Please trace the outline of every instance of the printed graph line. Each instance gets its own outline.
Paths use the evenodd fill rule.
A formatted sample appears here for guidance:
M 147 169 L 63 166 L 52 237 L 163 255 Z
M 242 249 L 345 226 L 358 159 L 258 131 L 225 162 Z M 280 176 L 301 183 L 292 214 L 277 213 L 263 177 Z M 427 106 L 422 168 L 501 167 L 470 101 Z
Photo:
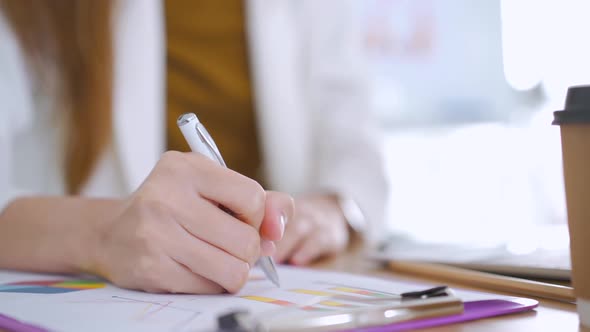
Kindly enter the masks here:
M 70 303 L 90 303 L 88 304 L 94 303 L 98 304 L 99 303 L 135 303 L 138 301 L 126 300 L 121 300 L 109 298 L 107 299 L 103 299 L 83 300 L 69 300 L 65 302 Z
M 194 310 L 187 308 L 179 307 L 175 305 L 171 305 L 172 302 L 168 301 L 157 302 L 155 301 L 148 301 L 129 298 L 118 296 L 112 296 L 113 299 L 119 300 L 123 300 L 126 302 L 130 302 L 143 303 L 150 304 L 161 307 L 164 306 L 168 308 L 195 313 L 198 312 Z
M 331 286 L 330 290 L 348 293 L 350 293 L 368 296 L 379 297 L 395 297 L 400 295 L 398 294 L 392 293 L 384 291 L 378 290 L 362 287 L 342 284 L 319 281 L 315 281 L 316 284 L 321 284 Z
M 147 312 L 144 318 L 151 315 L 154 315 L 161 311 L 167 307 L 169 307 L 171 303 L 174 303 L 170 301 L 168 301 L 168 302 L 157 307 L 155 310 Z
M 384 301 L 395 301 L 390 297 L 371 297 L 352 295 L 344 295 L 339 293 L 316 290 L 302 289 L 292 289 L 288 291 L 296 293 L 311 295 L 323 297 L 330 300 L 336 300 L 341 301 L 336 303 L 347 302 L 360 303 L 368 305 L 384 303 Z
M 356 288 L 346 287 L 332 287 L 331 290 L 347 293 L 355 294 L 374 297 L 390 297 L 390 295 L 383 294 L 383 293 L 365 290 Z
M 254 301 L 273 304 L 275 305 L 286 306 L 297 306 L 297 304 L 292 302 L 281 300 L 276 299 L 267 297 L 251 295 L 247 295 L 249 296 L 241 296 L 241 298 Z
M 197 311 L 187 308 L 180 307 L 176 305 L 171 305 L 175 302 L 171 301 L 148 301 L 118 296 L 112 296 L 112 298 L 118 300 L 122 300 L 126 302 L 145 303 L 149 306 L 144 308 L 145 315 L 141 319 L 146 319 L 155 315 L 167 308 L 185 312 L 190 313 L 188 317 L 182 320 L 177 323 L 172 327 L 172 331 L 181 331 L 199 316 L 202 312 Z M 154 306 L 156 307 L 154 310 L 150 311 Z
M 240 298 L 248 300 L 266 303 L 276 305 L 287 307 L 298 307 L 297 309 L 308 311 L 325 310 L 325 308 L 318 307 L 312 304 L 303 306 L 299 306 L 298 304 L 288 301 L 281 300 L 267 297 L 252 295 L 240 296 Z
M 70 303 L 98 303 L 102 304 L 113 303 L 127 304 L 132 303 L 145 305 L 141 307 L 141 310 L 132 318 L 141 321 L 146 320 L 157 315 L 162 311 L 168 309 L 179 311 L 187 315 L 186 318 L 183 318 L 174 325 L 171 329 L 171 331 L 181 331 L 198 317 L 202 313 L 199 311 L 175 305 L 173 301 L 149 301 L 125 297 L 114 295 L 107 299 L 100 299 L 84 301 L 67 301 Z
M 290 291 L 295 293 L 311 295 L 318 296 L 327 297 L 329 296 L 330 297 L 338 295 L 338 293 L 322 291 L 317 290 L 301 289 L 291 289 Z
M 147 304 L 138 314 L 135 318 L 138 320 L 141 320 L 151 308 L 154 305 L 152 304 Z
M 318 304 L 323 306 L 339 308 L 356 308 L 359 306 L 355 305 L 349 304 L 336 301 L 326 300 L 319 302 Z

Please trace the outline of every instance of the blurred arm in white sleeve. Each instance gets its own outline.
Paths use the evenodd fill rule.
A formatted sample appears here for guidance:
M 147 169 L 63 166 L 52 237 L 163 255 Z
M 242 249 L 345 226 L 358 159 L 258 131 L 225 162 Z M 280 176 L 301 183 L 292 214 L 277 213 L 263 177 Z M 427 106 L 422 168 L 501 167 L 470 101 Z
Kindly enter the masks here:
M 288 242 L 285 250 L 279 242 L 279 261 L 286 260 L 296 264 L 305 264 L 322 255 L 336 253 L 346 248 L 342 241 L 348 242 L 348 232 L 342 236 L 342 227 L 335 226 L 348 217 L 338 204 L 338 197 L 357 202 L 364 215 L 366 222 L 361 227 L 361 234 L 368 244 L 376 243 L 384 223 L 389 186 L 386 174 L 378 125 L 372 117 L 370 106 L 368 72 L 363 41 L 358 2 L 352 1 L 310 0 L 304 2 L 299 18 L 303 29 L 302 38 L 304 94 L 309 112 L 312 139 L 311 178 L 306 193 L 297 197 L 294 225 L 288 225 L 283 242 Z M 296 233 L 300 239 L 296 239 L 291 233 Z
M 318 188 L 328 189 L 357 201 L 366 217 L 365 239 L 371 241 L 376 240 L 379 228 L 383 223 L 389 186 L 385 172 L 385 166 L 378 125 L 370 108 L 368 70 L 360 20 L 361 4 L 355 1 L 313 1 L 310 24 L 314 34 L 310 34 L 309 58 L 316 60 L 309 63 L 309 81 L 308 92 L 312 103 L 316 138 L 315 166 Z M 313 28 L 323 24 L 323 28 Z

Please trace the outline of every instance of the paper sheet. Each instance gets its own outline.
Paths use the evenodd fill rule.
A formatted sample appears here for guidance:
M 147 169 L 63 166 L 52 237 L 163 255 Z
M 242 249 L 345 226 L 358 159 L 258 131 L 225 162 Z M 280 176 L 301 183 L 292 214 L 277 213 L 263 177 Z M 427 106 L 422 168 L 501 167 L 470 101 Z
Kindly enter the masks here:
M 154 294 L 121 289 L 99 280 L 74 278 L 61 276 L 20 273 L 0 270 L 0 313 L 55 331 L 166 331 L 182 332 L 191 331 L 215 331 L 217 315 L 237 309 L 243 309 L 263 315 L 283 310 L 299 310 L 303 311 L 332 310 L 372 305 L 371 299 L 427 288 L 434 285 L 416 284 L 341 273 L 280 266 L 278 270 L 281 282 L 281 288 L 276 287 L 266 279 L 261 271 L 253 270 L 246 286 L 237 295 L 225 294 L 213 296 Z M 460 291 L 456 294 L 464 300 L 476 300 L 503 297 L 490 294 Z

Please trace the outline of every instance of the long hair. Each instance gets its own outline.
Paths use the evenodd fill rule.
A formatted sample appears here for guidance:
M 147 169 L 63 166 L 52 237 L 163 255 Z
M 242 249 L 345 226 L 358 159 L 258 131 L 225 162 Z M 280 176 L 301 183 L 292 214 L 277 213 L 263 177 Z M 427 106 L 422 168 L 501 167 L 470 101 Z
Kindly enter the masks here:
M 64 174 L 66 188 L 69 194 L 77 194 L 93 172 L 94 167 L 111 138 L 113 60 L 111 22 L 113 12 L 114 0 L 0 0 L 0 9 L 10 24 L 26 56 L 29 66 L 42 89 L 48 65 L 56 69 L 58 74 L 57 87 L 46 87 L 50 91 L 56 91 L 57 111 L 65 114 L 66 128 Z

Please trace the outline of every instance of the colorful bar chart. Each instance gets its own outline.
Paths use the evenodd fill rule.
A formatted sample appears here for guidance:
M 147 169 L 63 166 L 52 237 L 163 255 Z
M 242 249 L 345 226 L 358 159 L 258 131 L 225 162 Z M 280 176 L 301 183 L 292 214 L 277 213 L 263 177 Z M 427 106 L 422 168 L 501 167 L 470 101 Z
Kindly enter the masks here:
M 318 305 L 329 307 L 339 308 L 343 309 L 344 308 L 354 308 L 358 307 L 357 305 L 347 304 L 349 303 L 344 303 L 336 301 L 329 300 L 326 300 L 318 302 Z
M 317 296 L 333 296 L 338 295 L 337 293 L 322 291 L 317 290 L 301 289 L 291 289 L 290 291 L 295 293 L 312 295 Z
M 366 296 L 377 297 L 387 297 L 391 296 L 384 293 L 382 293 L 358 288 L 346 287 L 339 286 L 337 287 L 333 287 L 329 289 L 331 290 L 341 292 L 354 294 Z
M 269 297 L 267 296 L 254 295 L 240 296 L 244 299 L 286 307 L 293 307 L 304 310 L 335 310 L 348 309 L 374 305 L 379 305 L 388 302 L 397 300 L 398 295 L 388 293 L 370 289 L 346 285 L 321 282 L 316 284 L 324 285 L 319 287 L 301 288 L 288 289 L 286 294 Z M 303 306 L 297 303 L 306 303 L 307 305 Z M 303 296 L 298 298 L 295 293 Z M 289 300 L 282 300 L 277 298 L 283 298 Z M 314 303 L 309 303 L 310 299 Z
M 247 295 L 249 296 L 242 296 L 241 298 L 254 301 L 268 303 L 283 306 L 298 306 L 295 303 L 287 301 L 275 299 L 267 297 L 251 295 Z
M 72 292 L 84 290 L 103 288 L 107 285 L 105 283 L 91 280 L 65 280 L 49 280 L 27 281 L 18 282 L 3 284 L 0 285 L 0 293 L 18 293 L 41 294 L 56 294 Z
M 385 291 L 377 290 L 372 289 L 363 287 L 334 283 L 319 281 L 321 282 L 316 282 L 317 284 L 330 286 L 329 290 L 360 295 L 376 297 L 394 297 L 399 296 L 399 294 L 391 293 Z
M 360 294 L 364 296 L 354 295 L 350 295 L 342 294 L 334 292 L 321 291 L 317 290 L 299 289 L 292 289 L 289 291 L 295 293 L 312 295 L 317 296 L 326 297 L 334 301 L 336 300 L 341 301 L 336 303 L 345 304 L 341 302 L 343 302 L 361 303 L 362 304 L 371 305 L 385 303 L 384 301 L 393 301 L 390 296 L 385 297 L 379 296 L 367 296 L 364 294 Z

